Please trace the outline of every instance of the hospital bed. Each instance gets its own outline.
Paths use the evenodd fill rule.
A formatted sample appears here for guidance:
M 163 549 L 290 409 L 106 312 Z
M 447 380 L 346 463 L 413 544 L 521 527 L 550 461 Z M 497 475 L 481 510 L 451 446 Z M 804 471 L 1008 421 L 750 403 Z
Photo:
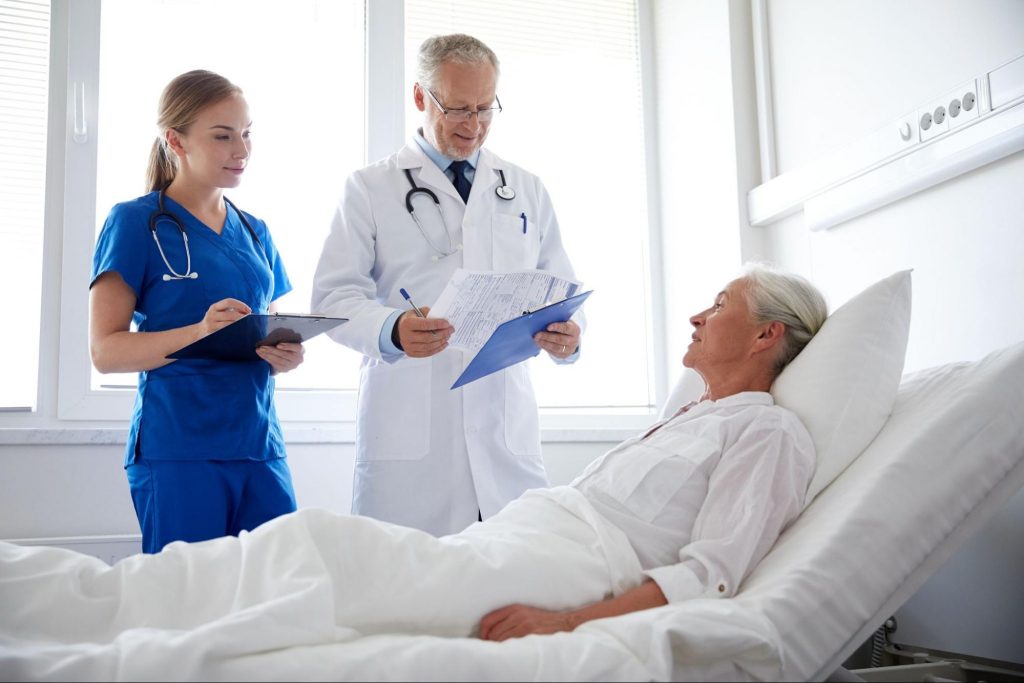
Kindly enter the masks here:
M 897 366 L 879 369 L 861 360 L 856 370 L 872 382 L 896 372 L 889 400 L 877 386 L 881 425 L 861 431 L 868 443 L 811 484 L 817 495 L 731 599 L 700 599 L 585 624 L 573 632 L 493 643 L 474 639 L 392 634 L 365 636 L 341 632 L 332 641 L 294 646 L 278 644 L 268 635 L 274 628 L 294 632 L 305 625 L 268 620 L 259 634 L 237 634 L 230 624 L 210 624 L 201 634 L 138 629 L 106 644 L 21 642 L 8 636 L 0 638 L 0 680 L 129 680 L 133 679 L 288 680 L 822 680 L 835 670 L 976 530 L 1024 484 L 1024 342 L 994 352 L 979 361 L 952 363 L 902 376 L 902 346 Z M 811 433 L 826 455 L 844 444 L 827 442 L 833 434 Z M 61 556 L 71 569 L 94 558 Z M 906 326 L 894 332 L 888 334 L 906 345 Z M 794 387 L 806 395 L 815 391 L 805 382 Z M 833 433 L 850 427 L 833 423 Z M 42 561 L 37 571 L 53 571 Z M 680 401 L 691 388 L 675 394 Z M 776 398 L 783 403 L 787 387 Z

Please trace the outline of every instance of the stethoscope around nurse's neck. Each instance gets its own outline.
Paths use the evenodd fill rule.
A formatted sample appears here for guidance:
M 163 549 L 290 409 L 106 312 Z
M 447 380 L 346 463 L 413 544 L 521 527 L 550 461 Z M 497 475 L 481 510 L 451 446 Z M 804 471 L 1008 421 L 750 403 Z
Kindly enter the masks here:
M 191 255 L 187 233 L 180 219 L 175 215 L 164 208 L 164 200 L 166 189 L 161 189 L 158 194 L 158 208 L 149 217 L 149 229 L 160 254 L 169 272 L 164 274 L 162 278 L 165 282 L 178 280 L 197 279 L 200 275 L 191 269 Z M 167 219 L 174 223 L 182 237 L 186 259 L 185 273 L 178 273 L 171 265 L 162 247 L 157 232 L 157 223 L 162 219 Z M 226 205 L 231 207 L 236 213 L 269 264 L 269 259 L 260 239 L 242 212 L 227 197 L 223 197 Z
M 437 254 L 431 258 L 434 262 L 462 250 L 462 244 L 454 245 L 451 232 L 444 217 L 437 195 L 430 188 L 417 186 L 409 169 L 403 169 L 411 188 L 405 196 L 405 203 L 408 212 L 415 222 L 425 240 Z M 432 200 L 445 231 L 448 249 L 440 248 L 430 237 L 416 214 L 412 201 L 416 194 L 425 194 Z M 517 194 L 506 182 L 503 170 L 496 169 L 502 181 L 495 191 L 498 197 L 504 200 L 513 200 Z

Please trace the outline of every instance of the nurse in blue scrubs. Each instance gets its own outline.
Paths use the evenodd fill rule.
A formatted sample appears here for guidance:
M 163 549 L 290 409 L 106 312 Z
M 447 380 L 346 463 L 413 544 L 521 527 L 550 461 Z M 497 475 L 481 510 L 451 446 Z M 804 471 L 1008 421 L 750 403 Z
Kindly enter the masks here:
M 143 538 L 143 552 L 154 553 L 173 540 L 199 541 L 249 530 L 297 507 L 274 401 L 274 375 L 294 369 L 303 361 L 302 345 L 285 343 L 256 350 L 262 361 L 232 362 L 193 359 L 167 360 L 166 355 L 250 313 L 274 311 L 273 302 L 292 288 L 265 222 L 240 210 L 224 197 L 224 189 L 238 186 L 249 162 L 251 117 L 241 90 L 225 78 L 207 71 L 191 71 L 175 78 L 161 94 L 158 125 L 163 134 L 154 142 L 147 179 L 150 193 L 112 208 L 96 244 L 90 290 L 90 346 L 93 363 L 100 372 L 139 372 L 139 380 L 126 451 L 125 467 Z

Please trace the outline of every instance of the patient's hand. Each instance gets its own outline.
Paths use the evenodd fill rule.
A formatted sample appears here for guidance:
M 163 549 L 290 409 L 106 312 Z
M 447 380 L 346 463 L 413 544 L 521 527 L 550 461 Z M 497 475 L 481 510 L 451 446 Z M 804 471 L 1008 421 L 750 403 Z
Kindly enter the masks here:
M 499 641 L 534 634 L 548 634 L 564 631 L 573 631 L 577 624 L 571 613 L 550 611 L 519 604 L 514 604 L 491 612 L 483 617 L 480 623 L 480 638 L 484 640 Z
M 572 631 L 581 624 L 594 619 L 610 617 L 665 605 L 668 601 L 658 584 L 646 577 L 641 584 L 617 596 L 603 600 L 566 612 L 556 612 L 515 604 L 494 611 L 484 616 L 480 624 L 480 637 L 485 640 L 499 641 L 531 634 L 548 634 L 563 631 Z

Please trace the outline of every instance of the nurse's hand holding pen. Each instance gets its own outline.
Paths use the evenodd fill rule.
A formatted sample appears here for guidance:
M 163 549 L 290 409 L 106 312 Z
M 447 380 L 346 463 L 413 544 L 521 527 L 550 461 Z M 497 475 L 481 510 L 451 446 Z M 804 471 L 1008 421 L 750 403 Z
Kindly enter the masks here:
M 242 301 L 232 298 L 226 298 L 211 305 L 208 309 L 204 317 L 198 324 L 198 339 L 206 336 L 251 313 L 250 307 Z
M 578 325 L 570 320 L 564 322 L 552 323 L 543 331 L 536 334 L 534 340 L 540 348 L 546 351 L 554 358 L 565 359 L 573 355 L 578 349 L 581 331 Z

